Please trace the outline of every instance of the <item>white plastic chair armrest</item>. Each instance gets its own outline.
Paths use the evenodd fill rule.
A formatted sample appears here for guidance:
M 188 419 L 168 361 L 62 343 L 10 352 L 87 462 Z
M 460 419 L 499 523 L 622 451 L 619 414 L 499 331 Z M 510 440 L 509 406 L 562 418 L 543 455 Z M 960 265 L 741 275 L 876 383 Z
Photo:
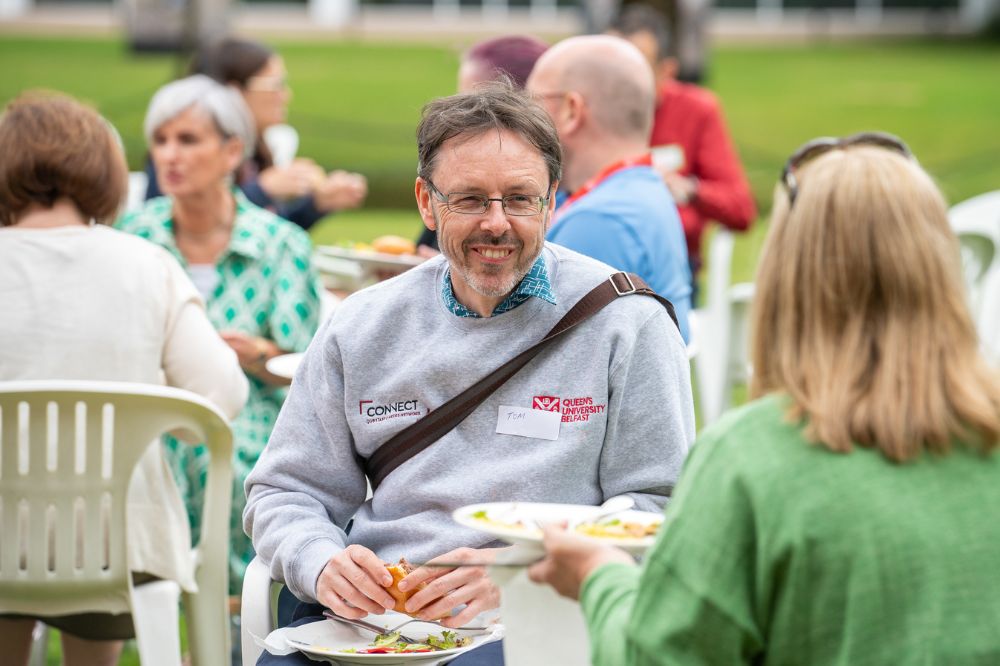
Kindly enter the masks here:
M 273 613 L 271 606 L 271 586 L 272 582 L 269 569 L 260 559 L 255 557 L 247 567 L 243 581 L 241 613 L 241 641 L 243 666 L 253 666 L 263 651 L 255 642 L 253 636 L 263 639 L 274 629 Z

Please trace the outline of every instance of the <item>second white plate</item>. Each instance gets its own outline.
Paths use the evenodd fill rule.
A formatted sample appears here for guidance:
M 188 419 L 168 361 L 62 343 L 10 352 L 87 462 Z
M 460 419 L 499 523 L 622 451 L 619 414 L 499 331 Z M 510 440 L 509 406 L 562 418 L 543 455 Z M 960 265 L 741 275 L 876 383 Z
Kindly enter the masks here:
M 301 362 L 304 355 L 303 353 L 289 353 L 273 357 L 266 362 L 266 368 L 269 373 L 281 377 L 289 379 L 293 379 L 296 370 Z
M 461 525 L 489 533 L 506 542 L 539 548 L 542 540 L 542 532 L 535 526 L 546 523 L 568 523 L 573 524 L 585 522 L 600 509 L 596 506 L 547 503 L 517 502 L 498 502 L 470 505 L 454 510 L 452 518 Z M 609 545 L 617 546 L 635 555 L 641 555 L 654 544 L 655 535 L 634 538 L 612 537 L 598 537 L 587 536 Z M 610 519 L 640 523 L 644 525 L 661 525 L 664 519 L 663 514 L 643 511 L 629 510 L 612 515 Z

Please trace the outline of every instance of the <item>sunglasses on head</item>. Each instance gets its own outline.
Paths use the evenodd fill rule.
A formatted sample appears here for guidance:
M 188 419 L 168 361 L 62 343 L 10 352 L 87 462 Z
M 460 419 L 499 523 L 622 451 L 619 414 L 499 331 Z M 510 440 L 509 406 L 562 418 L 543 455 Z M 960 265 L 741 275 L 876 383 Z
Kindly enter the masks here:
M 804 144 L 789 157 L 782 171 L 781 180 L 788 194 L 790 207 L 794 205 L 798 192 L 798 182 L 795 176 L 795 171 L 803 165 L 815 158 L 832 150 L 845 148 L 857 145 L 866 145 L 884 148 L 895 152 L 909 159 L 914 159 L 912 152 L 902 140 L 892 134 L 880 132 L 863 132 L 840 138 L 824 137 L 814 139 Z

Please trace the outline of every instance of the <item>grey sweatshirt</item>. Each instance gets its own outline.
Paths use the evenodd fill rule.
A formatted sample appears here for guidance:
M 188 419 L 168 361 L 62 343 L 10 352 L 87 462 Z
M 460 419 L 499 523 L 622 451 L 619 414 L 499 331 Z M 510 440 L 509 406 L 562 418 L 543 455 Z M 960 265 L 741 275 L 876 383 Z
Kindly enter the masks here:
M 318 332 L 304 358 L 266 448 L 246 482 L 248 501 L 243 522 L 258 554 L 298 598 L 314 600 L 317 579 L 330 557 L 351 543 L 364 545 L 388 562 L 403 556 L 418 563 L 456 548 L 495 545 L 489 535 L 455 525 L 449 513 L 465 504 L 494 501 L 526 501 L 595 504 L 618 494 L 631 494 L 640 509 L 657 510 L 665 504 L 695 433 L 688 364 L 682 339 L 663 307 L 651 297 L 621 297 L 543 351 L 454 430 L 390 474 L 366 502 L 366 480 L 357 456 L 367 458 L 387 439 L 539 340 L 579 298 L 615 271 L 606 265 L 556 245 L 546 244 L 544 256 L 556 296 L 556 306 L 534 297 L 507 313 L 483 319 L 458 317 L 446 308 L 440 292 L 447 264 L 440 256 L 397 277 L 351 295 Z M 551 408 L 557 404 L 562 416 L 556 441 L 496 433 L 500 406 Z M 354 522 L 349 537 L 344 531 L 353 516 Z

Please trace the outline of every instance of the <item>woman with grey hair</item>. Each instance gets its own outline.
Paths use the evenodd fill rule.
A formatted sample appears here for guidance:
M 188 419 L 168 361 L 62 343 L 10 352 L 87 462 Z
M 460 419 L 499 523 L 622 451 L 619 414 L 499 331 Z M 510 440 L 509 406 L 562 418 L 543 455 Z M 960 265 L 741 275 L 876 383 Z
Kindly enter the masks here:
M 119 220 L 116 227 L 163 246 L 180 261 L 204 298 L 210 320 L 236 354 L 250 382 L 250 395 L 245 408 L 232 423 L 234 434 L 234 478 L 230 544 L 230 594 L 239 596 L 244 570 L 253 556 L 252 546 L 240 525 L 245 499 L 242 483 L 264 448 L 285 395 L 284 380 L 267 372 L 266 361 L 282 353 L 304 351 L 316 330 L 319 317 L 318 281 L 311 265 L 311 243 L 306 233 L 295 225 L 251 203 L 233 183 L 233 173 L 252 151 L 255 134 L 253 120 L 239 92 L 198 74 L 166 85 L 153 96 L 145 120 L 145 134 L 164 196 L 152 199 L 140 210 Z M 167 439 L 173 469 L 192 516 L 197 516 L 203 494 L 207 457 L 202 449 L 183 446 Z M 192 523 L 193 536 L 197 540 L 200 526 Z
M 294 223 L 307 230 L 325 216 L 339 211 L 361 206 L 367 194 L 367 182 L 364 176 L 337 169 L 328 173 L 311 158 L 291 155 L 276 156 L 261 138 L 271 129 L 284 124 L 292 94 L 288 84 L 284 60 L 273 49 L 258 41 L 234 37 L 227 37 L 205 44 L 195 55 L 190 66 L 189 74 L 203 74 L 237 91 L 246 103 L 252 115 L 258 140 L 252 155 L 241 166 L 235 180 L 250 201 Z M 146 199 L 162 195 L 153 164 L 146 164 L 149 182 Z

